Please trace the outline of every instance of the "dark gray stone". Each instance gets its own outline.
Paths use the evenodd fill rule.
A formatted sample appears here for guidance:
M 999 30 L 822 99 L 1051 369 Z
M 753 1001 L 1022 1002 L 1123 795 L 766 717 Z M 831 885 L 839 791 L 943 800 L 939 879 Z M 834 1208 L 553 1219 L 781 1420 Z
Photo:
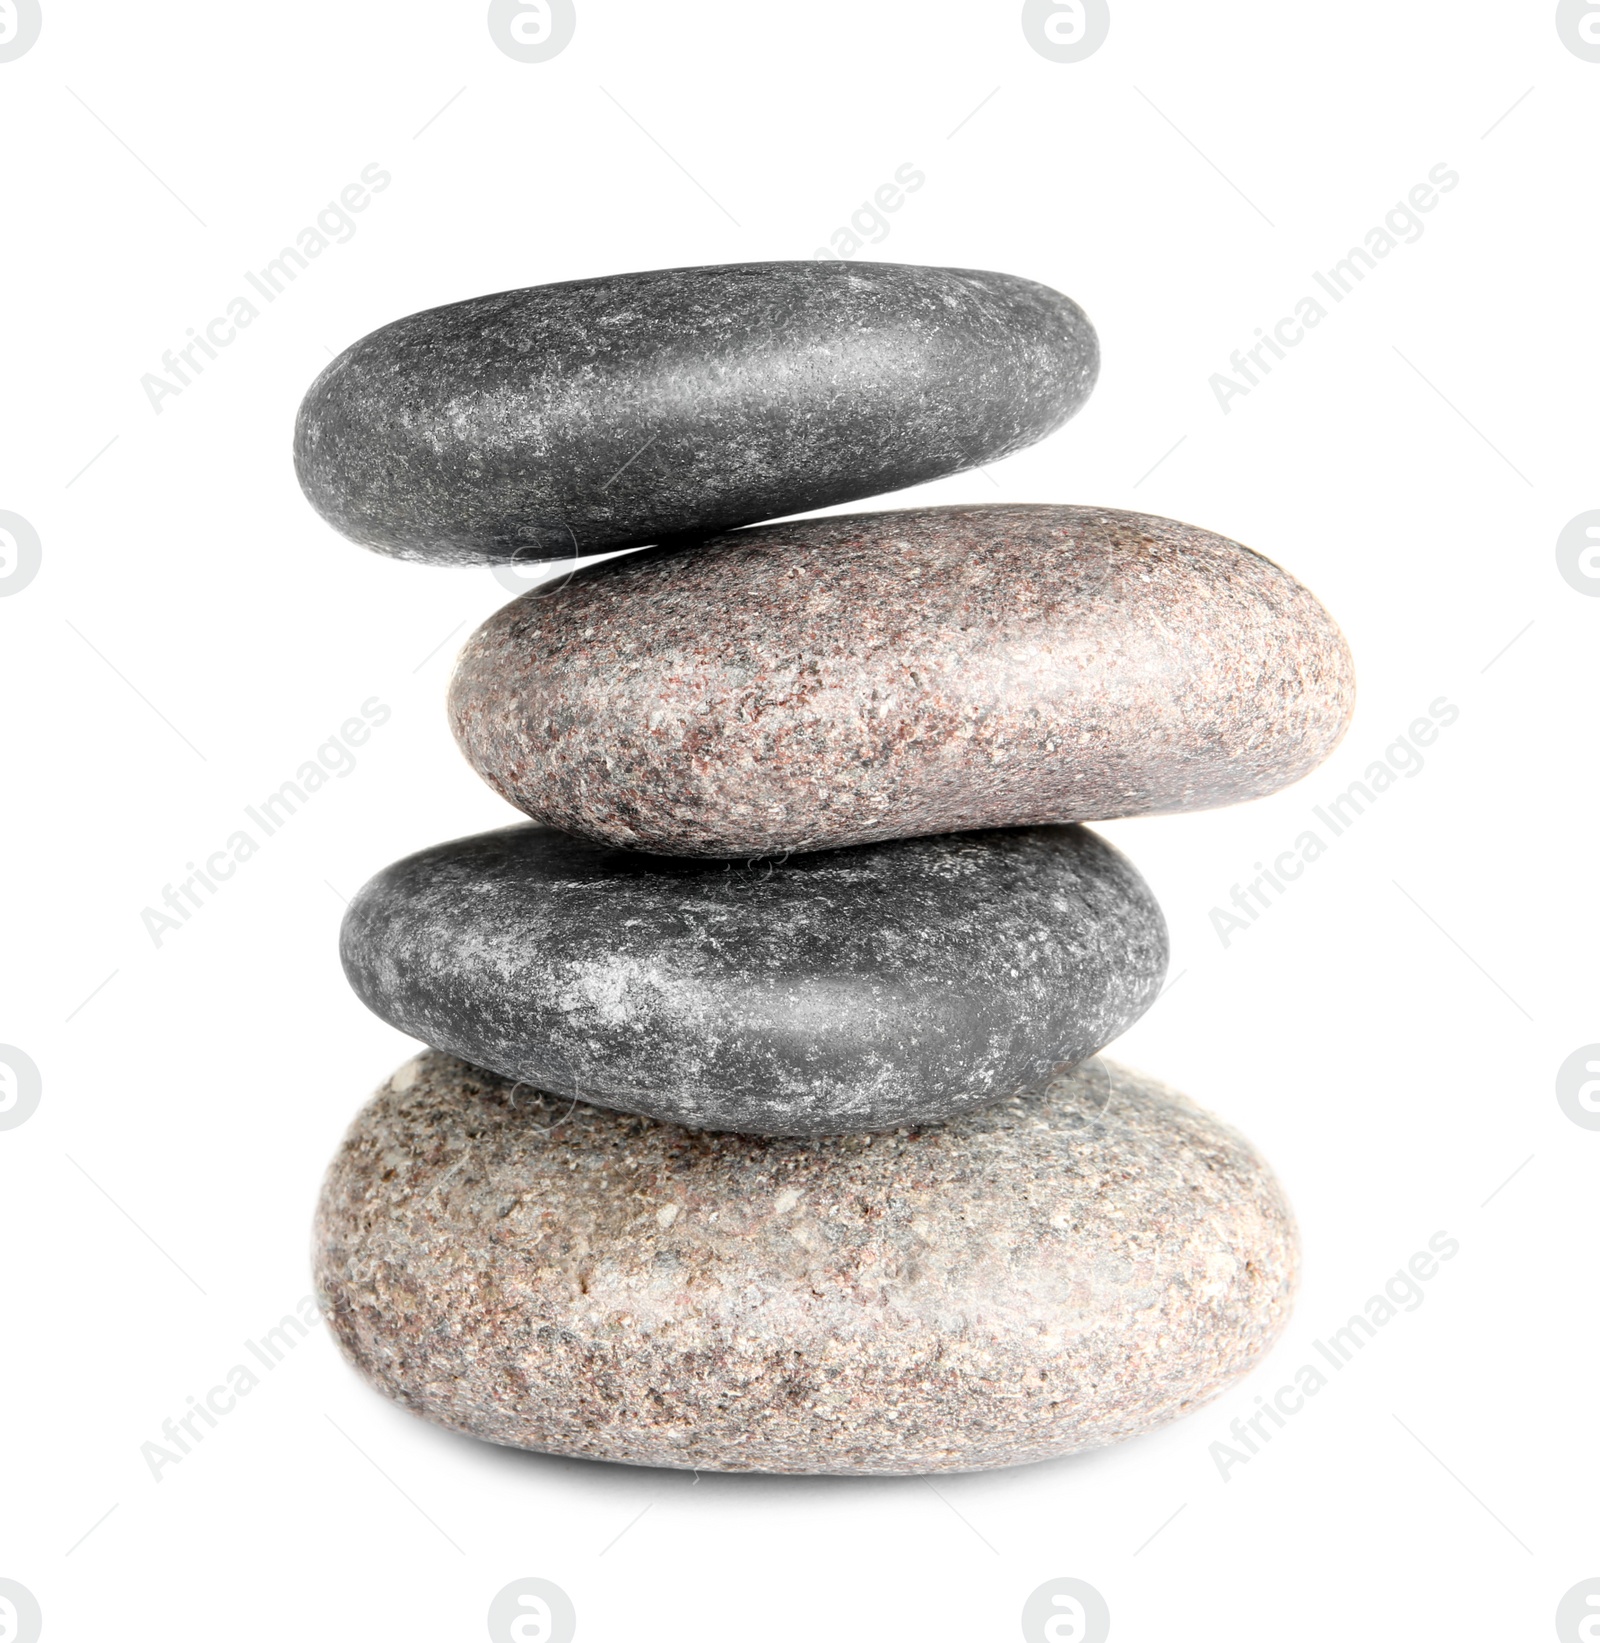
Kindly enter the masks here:
M 522 1090 L 443 1054 L 426 1053 L 403 1066 L 356 1119 L 325 1179 L 314 1240 L 318 1295 L 338 1343 L 371 1385 L 423 1417 L 474 1437 L 533 1450 L 654 1466 L 785 1473 L 886 1474 L 975 1470 L 1041 1460 L 1129 1438 L 1202 1407 L 1262 1358 L 1288 1319 L 1299 1261 L 1294 1216 L 1269 1168 L 1243 1138 L 1172 1090 L 1110 1063 L 1091 1061 L 1036 1095 L 994 1103 L 941 1125 L 883 1134 L 782 1141 L 690 1131 Z
M 364 337 L 331 363 L 309 390 L 296 421 L 295 462 L 307 498 L 334 527 L 362 544 L 404 558 L 445 564 L 557 559 L 656 542 L 840 503 L 928 481 L 999 458 L 1045 437 L 1082 406 L 1098 373 L 1098 340 L 1075 303 L 1041 284 L 1000 273 L 865 263 L 777 262 L 624 274 L 491 295 L 412 315 Z
M 343 922 L 342 955 L 351 986 L 373 1011 L 411 1036 L 538 1089 L 694 1127 L 770 1135 L 837 1134 L 924 1123 L 1043 1084 L 1121 1034 L 1157 996 L 1168 954 L 1164 921 L 1148 888 L 1122 856 L 1083 828 L 1057 827 L 928 838 L 749 864 L 709 863 L 624 852 L 527 824 L 430 848 L 383 871 L 358 893 Z

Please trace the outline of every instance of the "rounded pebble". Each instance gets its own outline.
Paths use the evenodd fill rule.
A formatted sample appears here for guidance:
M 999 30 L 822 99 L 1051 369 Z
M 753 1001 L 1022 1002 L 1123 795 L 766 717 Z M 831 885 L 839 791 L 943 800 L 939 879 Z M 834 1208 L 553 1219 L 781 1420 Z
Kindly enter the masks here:
M 1071 416 L 1089 396 L 1098 368 L 1098 342 L 1086 316 L 1068 297 L 1030 280 L 985 271 L 811 260 L 672 269 L 609 276 L 483 296 L 405 317 L 365 336 L 328 365 L 304 397 L 295 431 L 295 466 L 306 497 L 333 527 L 364 545 L 405 559 L 450 564 L 576 558 L 850 501 L 973 468 L 1040 440 Z
M 345 916 L 340 947 L 351 986 L 371 1009 L 407 1034 L 533 1086 L 691 1126 L 763 1134 L 835 1134 L 932 1121 L 974 1104 L 1034 1088 L 1112 1041 L 1155 1000 L 1168 961 L 1165 923 L 1148 887 L 1122 855 L 1084 828 L 1058 827 L 910 840 L 749 865 L 671 859 L 612 849 L 528 824 L 432 847 L 385 869 L 358 893 Z
M 621 846 L 682 856 L 749 857 L 976 828 L 1090 820 L 1208 808 L 1270 794 L 1308 774 L 1339 742 L 1354 708 L 1354 668 L 1341 631 L 1307 589 L 1266 559 L 1216 534 L 1152 516 L 1067 506 L 989 505 L 829 517 L 744 530 L 689 549 L 655 551 L 593 567 L 547 597 L 523 596 L 485 622 L 461 653 L 449 696 L 453 731 L 470 763 L 498 793 L 538 821 Z
M 347 1357 L 378 1390 L 433 1422 L 497 1444 L 631 1464 L 776 1473 L 896 1474 L 978 1470 L 1055 1457 L 1142 1434 L 1209 1402 L 1245 1373 L 1285 1326 L 1295 1285 L 1298 1247 L 1292 1213 L 1268 1167 L 1240 1136 L 1175 1092 L 1098 1060 L 1034 1096 L 996 1103 L 939 1126 L 880 1135 L 779 1141 L 696 1132 L 528 1091 L 433 1051 L 376 1095 L 349 1131 L 324 1183 L 314 1242 L 320 1302 Z

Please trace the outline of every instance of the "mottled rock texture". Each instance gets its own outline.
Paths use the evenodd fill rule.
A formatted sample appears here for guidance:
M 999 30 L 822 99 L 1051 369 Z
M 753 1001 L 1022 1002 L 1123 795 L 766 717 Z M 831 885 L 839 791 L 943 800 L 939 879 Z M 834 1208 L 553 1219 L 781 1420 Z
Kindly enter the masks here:
M 300 409 L 295 436 L 296 471 L 311 503 L 336 529 L 370 547 L 408 559 L 452 563 L 563 558 L 708 532 L 914 485 L 1004 456 L 1049 435 L 1087 399 L 1098 369 L 1098 344 L 1087 318 L 1069 298 L 1029 280 L 981 271 L 843 262 L 779 262 L 634 273 L 502 293 L 415 314 L 376 331 L 342 353 L 315 381 Z
M 530 1092 L 436 1052 L 407 1063 L 357 1118 L 327 1176 L 317 1220 L 314 1261 L 321 1303 L 347 1356 L 376 1388 L 431 1421 L 503 1445 L 637 1464 L 790 1473 L 910 1473 L 975 1470 L 1044 1459 L 1134 1436 L 1202 1406 L 1248 1370 L 1285 1325 L 1295 1283 L 1297 1243 L 1292 1214 L 1267 1166 L 1240 1136 L 1172 1091 L 1116 1066 L 1092 1061 L 1035 1097 L 1007 1099 L 939 1126 L 880 1135 L 778 1141 L 691 1131 Z
M 923 1122 L 1043 1084 L 1121 1034 L 1157 996 L 1168 957 L 1165 923 L 1147 886 L 1124 858 L 1084 828 L 1058 827 L 911 840 L 750 865 L 663 858 L 599 846 L 541 827 L 519 826 L 430 848 L 383 871 L 358 894 L 345 916 L 341 947 L 350 984 L 372 1010 L 411 1036 L 536 1087 L 698 1128 L 790 1135 L 847 1133 Z
M 491 786 L 529 815 L 569 831 L 641 850 L 742 858 L 961 829 L 1107 818 L 1206 808 L 1272 793 L 1311 771 L 1337 744 L 1354 709 L 1354 666 L 1341 632 L 1310 592 L 1268 560 L 1216 534 L 1151 516 L 1084 507 L 997 505 L 838 516 L 736 532 L 692 549 L 657 550 L 582 571 L 558 592 L 515 600 L 475 633 L 458 662 L 450 697 L 451 723 L 466 756 Z

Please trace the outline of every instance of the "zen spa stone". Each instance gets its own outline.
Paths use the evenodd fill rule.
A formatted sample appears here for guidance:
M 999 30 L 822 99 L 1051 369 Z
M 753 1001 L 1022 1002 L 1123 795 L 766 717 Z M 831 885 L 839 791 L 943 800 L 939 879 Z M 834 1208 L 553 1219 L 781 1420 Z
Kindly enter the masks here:
M 406 317 L 361 339 L 324 369 L 302 403 L 295 433 L 295 467 L 308 499 L 332 526 L 360 543 L 406 559 L 452 564 L 576 557 L 816 509 L 928 481 L 997 459 L 1046 437 L 1088 398 L 1098 370 L 1098 341 L 1085 315 L 1069 298 L 1032 281 L 993 272 L 810 260 L 677 269 L 609 276 L 486 296 Z
M 1284 1327 L 1295 1285 L 1298 1241 L 1290 1208 L 1265 1163 L 1240 1136 L 1178 1094 L 1119 1067 L 1094 1061 L 1036 1095 L 985 1106 L 934 1128 L 785 1142 L 691 1131 L 535 1093 L 434 1051 L 404 1065 L 353 1123 L 324 1184 L 314 1241 L 318 1298 L 347 1357 L 376 1389 L 429 1420 L 478 1438 L 530 1450 L 644 1465 L 780 1473 L 907 1474 L 987 1469 L 1054 1457 L 1142 1434 L 1209 1402 L 1247 1371 Z
M 1354 708 L 1354 669 L 1343 635 L 1316 598 L 1278 566 L 1230 540 L 1176 521 L 1100 508 L 995 504 L 828 517 L 743 530 L 688 548 L 658 549 L 583 570 L 557 591 L 536 590 L 503 608 L 472 637 L 459 660 L 449 696 L 453 728 L 466 757 L 498 793 L 534 818 L 577 834 L 648 852 L 741 858 L 976 828 L 1098 819 L 1209 808 L 1270 794 L 1309 773 L 1339 742 Z
M 1166 927 L 1149 889 L 1124 857 L 1084 828 L 1056 827 L 908 840 L 753 865 L 673 859 L 618 850 L 524 824 L 431 848 L 386 869 L 360 891 L 346 914 L 340 947 L 350 984 L 372 1011 L 409 1035 L 539 1090 L 702 1129 L 769 1135 L 840 1134 L 924 1123 L 1046 1083 L 1123 1032 L 1157 996 L 1167 962 Z

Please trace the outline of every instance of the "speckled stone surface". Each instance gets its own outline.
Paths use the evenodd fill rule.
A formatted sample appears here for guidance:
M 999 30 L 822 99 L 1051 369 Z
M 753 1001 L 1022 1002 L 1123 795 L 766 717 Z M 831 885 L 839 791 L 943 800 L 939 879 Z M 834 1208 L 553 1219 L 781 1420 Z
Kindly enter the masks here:
M 880 1135 L 780 1141 L 690 1131 L 533 1093 L 435 1052 L 404 1065 L 355 1121 L 325 1181 L 314 1240 L 320 1301 L 347 1356 L 378 1390 L 434 1422 L 500 1444 L 618 1462 L 731 1471 L 893 1474 L 986 1469 L 1058 1456 L 1140 1434 L 1206 1404 L 1251 1367 L 1285 1325 L 1295 1284 L 1298 1245 L 1292 1214 L 1268 1167 L 1243 1139 L 1177 1093 L 1098 1060 L 1034 1096 L 994 1104 L 937 1127 Z
M 405 558 L 440 563 L 559 559 L 720 529 L 896 490 L 988 462 L 1044 438 L 1081 406 L 1095 383 L 1099 348 L 1090 322 L 1069 298 L 1029 280 L 991 272 L 867 263 L 779 262 L 634 273 L 501 293 L 408 316 L 363 338 L 331 363 L 308 391 L 297 420 L 294 460 L 307 498 L 336 529 L 370 547 Z
M 1156 998 L 1167 963 L 1166 925 L 1148 888 L 1124 857 L 1083 828 L 1059 827 L 903 841 L 750 866 L 639 855 L 526 825 L 439 845 L 387 868 L 359 892 L 345 916 L 340 950 L 355 992 L 383 1019 L 430 1045 L 540 1088 L 698 1128 L 790 1135 L 846 1133 L 927 1121 L 1046 1082 L 1123 1032 Z
M 735 532 L 692 550 L 656 550 L 581 572 L 559 592 L 516 600 L 478 629 L 459 659 L 449 701 L 454 731 L 469 761 L 500 794 L 538 820 L 618 845 L 673 854 L 742 857 L 971 828 L 1107 818 L 1206 808 L 1268 794 L 1304 776 L 1336 746 L 1354 707 L 1354 667 L 1342 634 L 1315 597 L 1277 566 L 1228 539 L 1166 519 L 1088 507 L 996 505 L 840 516 Z

